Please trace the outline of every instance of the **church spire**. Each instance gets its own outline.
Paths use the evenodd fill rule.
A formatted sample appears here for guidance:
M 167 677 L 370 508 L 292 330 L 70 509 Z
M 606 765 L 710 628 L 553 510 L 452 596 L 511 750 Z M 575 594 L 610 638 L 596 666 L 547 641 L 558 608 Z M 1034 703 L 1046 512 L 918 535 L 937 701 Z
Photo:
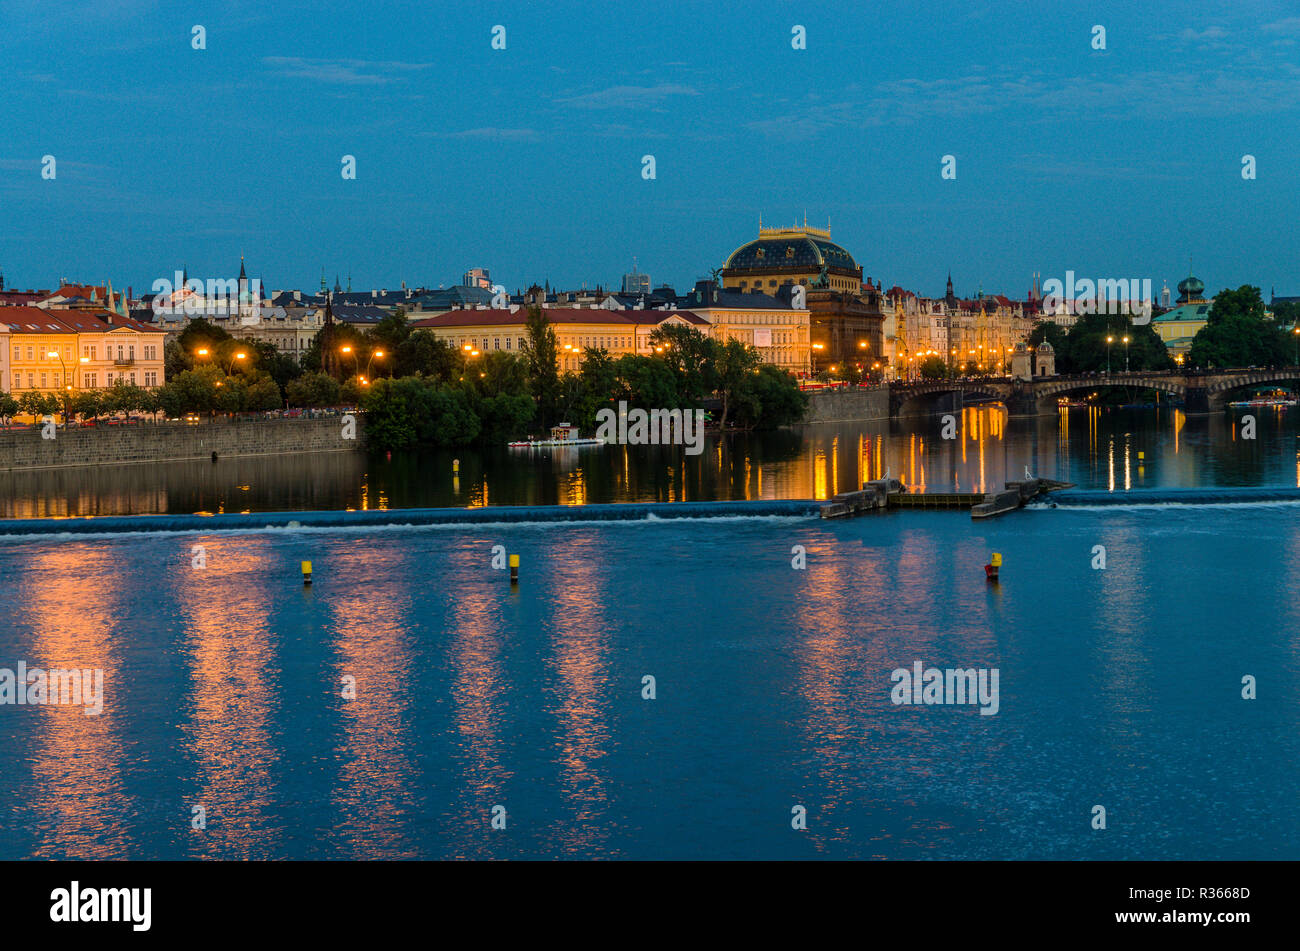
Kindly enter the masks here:
M 244 261 L 244 256 L 241 251 L 240 258 L 240 265 L 239 280 L 244 281 L 247 279 Z

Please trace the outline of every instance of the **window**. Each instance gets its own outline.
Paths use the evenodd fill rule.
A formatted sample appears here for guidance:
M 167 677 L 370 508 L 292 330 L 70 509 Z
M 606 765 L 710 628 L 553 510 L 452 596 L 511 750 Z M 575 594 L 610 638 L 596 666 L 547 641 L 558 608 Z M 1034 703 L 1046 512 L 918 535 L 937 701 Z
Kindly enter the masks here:
M 47 374 L 41 372 L 40 377 L 40 385 L 42 389 L 47 388 Z
M 500 338 L 494 338 L 494 350 L 501 350 L 500 342 Z
M 17 373 L 13 373 L 13 388 L 16 390 L 21 388 L 21 374 Z
M 511 347 L 511 338 L 506 338 L 505 343 L 506 344 L 505 349 L 510 351 Z
M 33 347 L 29 346 L 26 349 L 26 358 L 29 362 L 33 360 L 34 356 Z
M 16 345 L 13 348 L 13 359 L 16 363 L 21 360 L 21 348 Z
M 27 388 L 34 388 L 35 386 L 34 377 L 33 373 L 29 372 L 27 376 Z

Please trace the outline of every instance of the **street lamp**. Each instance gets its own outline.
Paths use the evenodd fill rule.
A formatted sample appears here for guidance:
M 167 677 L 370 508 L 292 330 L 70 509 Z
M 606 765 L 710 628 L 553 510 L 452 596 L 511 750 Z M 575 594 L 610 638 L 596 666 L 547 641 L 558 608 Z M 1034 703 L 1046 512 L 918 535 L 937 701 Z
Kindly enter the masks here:
M 382 360 L 385 356 L 384 351 L 380 350 L 372 351 L 372 352 L 368 360 L 366 377 L 370 376 L 372 362 L 377 357 Z
M 1125 346 L 1125 372 L 1129 373 L 1129 349 L 1130 337 L 1126 335 L 1121 339 Z
M 1293 336 L 1295 340 L 1296 348 L 1296 365 L 1300 367 L 1300 322 L 1293 329 Z
M 1111 371 L 1110 356 L 1110 349 L 1114 339 L 1111 335 L 1106 336 L 1107 350 L 1107 375 L 1109 375 Z
M 60 385 L 65 388 L 64 397 L 65 406 L 64 409 L 64 420 L 65 428 L 68 424 L 70 408 L 70 386 L 67 379 L 67 372 L 66 365 L 59 351 L 52 350 L 47 353 L 49 357 L 58 359 L 62 368 L 61 375 Z
M 817 372 L 816 368 L 817 358 L 817 352 L 824 350 L 824 345 L 819 343 L 811 343 L 812 357 L 812 374 L 815 378 Z
M 241 351 L 234 354 L 230 362 L 227 372 L 227 376 L 230 376 L 233 372 L 233 367 L 236 361 L 242 361 L 246 359 L 247 354 Z
M 354 365 L 355 375 L 359 377 L 360 376 L 359 365 L 359 357 L 353 347 L 349 345 L 345 345 L 340 348 L 340 352 L 344 354 L 352 354 L 354 358 Z

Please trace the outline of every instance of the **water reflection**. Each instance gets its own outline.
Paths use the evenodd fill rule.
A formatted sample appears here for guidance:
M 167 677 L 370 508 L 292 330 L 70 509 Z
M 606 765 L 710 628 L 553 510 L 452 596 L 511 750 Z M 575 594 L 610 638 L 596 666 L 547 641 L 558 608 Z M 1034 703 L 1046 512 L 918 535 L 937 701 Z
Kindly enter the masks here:
M 213 577 L 219 569 L 225 580 L 214 597 L 194 588 L 189 577 L 180 582 L 175 601 L 186 631 L 183 648 L 189 666 L 190 688 L 181 725 L 196 770 L 187 807 L 201 805 L 206 813 L 207 830 L 196 832 L 191 845 L 192 856 L 268 859 L 281 853 L 282 828 L 275 817 L 274 796 L 281 770 L 279 746 L 273 741 L 274 724 L 280 715 L 280 667 L 277 638 L 267 615 L 273 598 L 265 583 L 271 564 L 262 542 L 239 544 L 214 536 L 202 540 Z
M 608 707 L 612 690 L 608 660 L 612 621 L 608 608 L 617 602 L 617 592 L 610 587 L 604 565 L 604 548 L 599 538 L 591 534 L 574 534 L 559 538 L 549 550 L 547 588 L 552 592 L 548 656 L 555 675 L 552 715 L 557 723 L 556 750 L 561 796 L 570 810 L 549 832 L 561 851 L 576 854 L 588 853 L 608 840 L 614 832 L 605 816 L 610 798 L 607 758 L 612 749 Z
M 420 857 L 405 820 L 416 811 L 413 791 L 417 786 L 410 733 L 410 708 L 413 691 L 411 667 L 413 648 L 405 619 L 411 612 L 411 600 L 399 572 L 386 573 L 367 547 L 340 546 L 331 552 L 330 570 L 349 583 L 329 596 L 330 627 L 333 632 L 334 676 L 329 686 L 339 698 L 349 677 L 356 696 L 336 702 L 340 715 L 342 735 L 331 802 L 338 815 L 334 828 L 349 857 L 393 859 Z M 384 575 L 381 590 L 374 581 L 376 572 Z
M 33 634 L 31 667 L 89 670 L 103 669 L 103 710 L 98 716 L 87 716 L 83 706 L 52 704 L 26 708 L 40 719 L 30 756 L 34 794 L 30 807 L 40 831 L 33 852 L 33 857 L 85 859 L 132 856 L 134 838 L 130 825 L 136 804 L 126 791 L 124 779 L 124 678 L 116 636 L 122 590 L 115 577 L 113 552 L 101 547 L 66 545 L 34 550 L 15 595 L 25 607 Z
M 1257 439 L 1239 439 L 1235 413 L 1188 416 L 1180 409 L 1118 410 L 1095 407 L 1063 408 L 1054 416 L 1010 418 L 1001 403 L 954 409 L 958 432 L 955 440 L 942 439 L 944 413 L 887 421 L 825 423 L 774 432 L 710 437 L 702 454 L 688 457 L 681 446 L 601 446 L 519 453 L 503 449 L 405 452 L 392 455 L 336 452 L 154 465 L 0 472 L 0 517 L 19 518 L 181 512 L 264 511 L 625 502 L 661 502 L 763 498 L 827 498 L 889 473 L 915 490 L 985 492 L 1022 477 L 1026 465 L 1037 475 L 1119 492 L 1137 488 L 1221 485 L 1287 485 L 1300 480 L 1292 465 L 1300 406 L 1257 415 Z

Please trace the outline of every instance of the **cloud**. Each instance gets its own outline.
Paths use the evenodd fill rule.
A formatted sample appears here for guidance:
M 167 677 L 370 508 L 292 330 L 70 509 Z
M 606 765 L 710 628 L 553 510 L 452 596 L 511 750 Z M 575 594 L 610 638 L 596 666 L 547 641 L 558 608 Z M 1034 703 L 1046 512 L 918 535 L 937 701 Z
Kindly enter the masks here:
M 536 130 L 529 128 L 480 127 L 456 132 L 444 133 L 438 133 L 441 137 L 459 139 L 529 140 L 538 138 L 539 134 Z
M 672 96 L 697 96 L 701 94 L 693 87 L 675 84 L 660 84 L 655 86 L 644 87 L 621 85 L 593 92 L 556 100 L 558 103 L 593 109 L 606 108 L 635 108 L 655 105 Z
M 1266 65 L 1236 64 L 1230 67 L 1202 71 L 1150 69 L 1102 79 L 1089 75 L 1068 76 L 1042 71 L 1023 73 L 973 71 L 964 76 L 936 79 L 902 78 L 880 83 L 860 97 L 843 97 L 831 102 L 807 95 L 787 106 L 782 114 L 768 112 L 746 123 L 746 128 L 763 133 L 809 137 L 842 128 L 866 128 L 974 116 L 984 116 L 1013 111 L 1023 116 L 1088 115 L 1092 118 L 1159 119 L 1178 114 L 1215 115 L 1262 115 L 1300 108 L 1300 70 L 1290 64 L 1273 62 Z
M 1219 40 L 1228 36 L 1227 31 L 1217 26 L 1211 26 L 1199 32 L 1189 27 L 1182 30 L 1178 35 L 1179 40 L 1191 42 L 1209 42 Z
M 402 78 L 403 74 L 430 68 L 435 64 L 429 63 L 417 63 L 370 61 L 350 59 L 325 60 L 296 57 L 271 56 L 263 58 L 263 62 L 285 76 L 327 83 L 350 85 L 376 85 L 394 82 Z
M 1291 17 L 1263 25 L 1262 29 L 1266 32 L 1289 35 L 1300 35 L 1300 17 Z

